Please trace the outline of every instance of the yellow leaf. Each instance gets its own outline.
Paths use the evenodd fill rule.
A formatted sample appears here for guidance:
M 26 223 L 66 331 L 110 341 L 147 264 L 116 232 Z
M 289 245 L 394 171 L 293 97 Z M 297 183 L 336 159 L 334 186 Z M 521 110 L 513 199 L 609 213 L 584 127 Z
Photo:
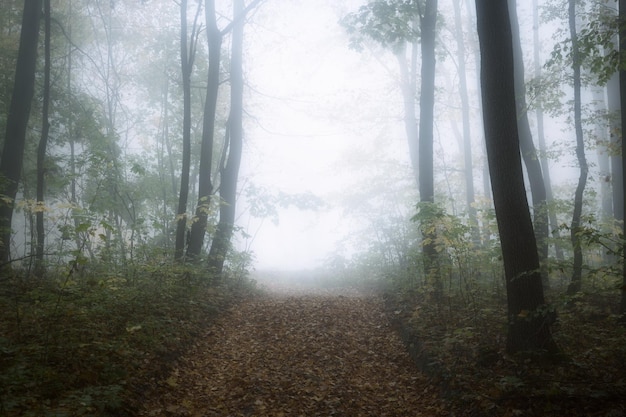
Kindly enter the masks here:
M 177 378 L 175 375 L 171 375 L 166 381 L 167 384 L 171 387 L 175 387 L 178 385 Z

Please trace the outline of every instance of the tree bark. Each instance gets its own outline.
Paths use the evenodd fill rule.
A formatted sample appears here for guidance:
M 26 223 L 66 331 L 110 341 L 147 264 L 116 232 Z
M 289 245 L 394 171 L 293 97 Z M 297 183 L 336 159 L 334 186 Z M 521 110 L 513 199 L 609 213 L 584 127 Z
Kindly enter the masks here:
M 233 5 L 234 21 L 238 21 L 232 28 L 232 39 L 230 67 L 230 85 L 231 89 L 230 114 L 228 121 L 229 126 L 227 130 L 228 156 L 224 165 L 220 171 L 220 216 L 215 235 L 210 249 L 208 262 L 209 270 L 215 273 L 215 277 L 219 278 L 222 273 L 224 264 L 232 236 L 235 220 L 237 182 L 242 154 L 243 138 L 243 89 L 244 85 L 242 61 L 243 49 L 243 32 L 244 20 L 238 18 L 244 9 L 243 0 L 234 0 Z
M 189 189 L 190 161 L 191 157 L 191 97 L 190 78 L 193 65 L 193 51 L 189 51 L 187 39 L 187 0 L 182 0 L 180 5 L 181 25 L 181 66 L 183 90 L 183 107 L 182 162 L 181 181 L 177 212 L 177 221 L 175 245 L 175 260 L 181 260 L 184 254 L 186 233 L 187 229 L 187 218 L 186 214 Z M 193 38 L 190 44 L 193 45 Z
M 51 12 L 50 7 L 50 0 L 44 0 L 44 30 L 45 34 L 44 47 L 44 73 L 42 123 L 42 130 L 37 151 L 37 182 L 36 197 L 37 201 L 36 220 L 36 236 L 37 236 L 35 257 L 36 259 L 36 273 L 39 275 L 43 273 L 44 248 L 45 244 L 44 215 L 45 166 L 45 160 L 49 131 L 50 126 L 49 119 L 50 87 L 50 16 Z
M 400 75 L 400 88 L 403 96 L 404 122 L 408 145 L 410 159 L 416 184 L 419 184 L 419 153 L 418 148 L 419 140 L 415 101 L 416 93 L 416 84 L 415 75 L 416 65 L 413 65 L 414 61 L 413 58 L 417 53 L 417 46 L 415 42 L 411 46 L 411 53 L 412 57 L 410 67 L 406 60 L 406 43 L 403 48 L 395 53 L 399 65 Z
M 512 36 L 507 3 L 487 0 L 476 0 L 477 22 L 481 53 L 481 74 L 484 128 L 494 203 L 501 243 L 506 279 L 508 321 L 507 352 L 548 350 L 557 351 L 557 347 L 552 338 L 546 313 L 537 247 L 523 180 L 517 123 L 517 111 L 515 101 L 514 70 L 512 47 Z
M 419 181 L 420 203 L 434 204 L 433 133 L 435 80 L 435 66 L 436 62 L 435 51 L 436 26 L 437 14 L 437 0 L 426 0 L 424 11 L 420 18 L 422 62 L 421 69 L 420 111 L 419 132 Z M 437 256 L 435 231 L 429 221 L 424 221 L 422 225 L 423 242 L 424 270 L 427 281 L 433 288 L 435 299 L 441 298 L 442 286 Z
M 220 70 L 222 35 L 217 25 L 215 9 L 215 0 L 207 0 L 205 7 L 209 53 L 209 65 L 206 97 L 203 120 L 203 128 L 200 155 L 198 194 L 198 202 L 190 233 L 187 250 L 187 255 L 190 259 L 197 258 L 200 254 L 204 241 L 210 207 L 210 201 L 213 188 L 211 177 L 214 139 Z
M 551 180 L 548 158 L 547 157 L 544 126 L 544 116 L 541 99 L 539 94 L 536 105 L 537 134 L 540 156 L 541 170 L 543 174 L 548 214 L 549 225 L 548 232 L 552 231 L 553 236 L 558 240 L 560 236 L 556 214 L 553 204 L 553 200 L 554 202 Z M 539 9 L 537 4 L 537 0 L 533 0 L 533 34 L 534 72 L 535 78 L 539 78 L 541 75 L 539 32 Z M 559 243 L 555 243 L 555 251 L 556 259 L 562 261 L 564 258 L 563 251 Z
M 623 169 L 620 150 L 622 146 L 620 113 L 622 106 L 620 102 L 620 83 L 619 74 L 615 73 L 609 80 L 607 84 L 607 102 L 609 114 L 611 116 L 610 139 L 610 156 L 611 176 L 613 211 L 613 216 L 616 221 L 619 222 L 624 220 L 624 201 L 622 189 L 624 185 L 622 181 Z
M 469 219 L 469 223 L 472 239 L 475 245 L 479 245 L 480 241 L 480 232 L 478 226 L 476 210 L 474 206 L 475 200 L 473 177 L 473 164 L 471 140 L 470 110 L 465 63 L 465 47 L 461 15 L 460 0 L 454 0 L 453 2 L 455 17 L 455 25 L 456 31 L 455 35 L 457 46 L 457 53 L 459 84 L 459 90 L 461 101 L 463 140 L 464 162 L 466 193 L 466 207 Z
M 626 30 L 624 26 L 626 22 L 626 0 L 619 0 L 619 19 L 620 23 L 619 40 L 620 57 L 626 56 Z M 623 133 L 626 129 L 626 71 L 622 65 L 619 70 L 621 109 L 620 114 L 622 129 Z M 622 257 L 622 282 L 620 308 L 621 322 L 626 324 L 626 266 L 624 263 L 624 257 Z M 622 171 L 622 192 L 623 204 L 626 205 L 626 170 Z M 626 166 L 626 147 L 622 146 L 621 153 L 621 159 L 622 167 Z M 626 237 L 626 225 L 622 224 L 622 235 Z M 626 254 L 626 240 L 623 241 L 623 254 Z
M 548 256 L 548 213 L 545 184 L 540 163 L 534 144 L 528 118 L 523 56 L 516 7 L 516 0 L 508 0 L 513 41 L 514 69 L 518 132 L 522 157 L 525 164 L 531 191 L 533 204 L 534 224 L 535 235 L 539 252 L 542 280 L 545 288 L 549 288 L 547 260 Z
M 574 199 L 574 206 L 570 230 L 570 236 L 574 254 L 572 275 L 570 284 L 568 287 L 568 294 L 574 294 L 580 291 L 582 287 L 582 278 L 583 256 L 582 248 L 580 240 L 581 220 L 583 201 L 583 196 L 586 184 L 588 172 L 588 168 L 585 153 L 582 123 L 581 94 L 581 70 L 576 23 L 576 0 L 569 0 L 569 5 L 568 9 L 569 17 L 569 24 L 572 53 L 572 62 L 574 97 L 574 117 L 576 140 L 576 154 L 580 170 L 580 173 Z
M 20 42 L 16 67 L 13 92 L 6 123 L 6 135 L 0 165 L 0 177 L 2 193 L 6 200 L 0 202 L 0 232 L 2 239 L 0 246 L 0 262 L 8 262 L 10 258 L 11 226 L 14 205 L 22 168 L 27 126 L 30 114 L 31 103 L 34 92 L 34 84 L 41 13 L 42 0 L 25 0 L 24 4 Z
M 600 204 L 600 220 L 603 225 L 612 224 L 613 220 L 612 192 L 610 185 L 610 179 L 611 175 L 610 168 L 610 151 L 607 145 L 610 138 L 608 134 L 609 130 L 604 119 L 598 118 L 593 124 L 593 135 L 595 139 L 596 153 L 598 166 L 599 184 L 600 190 L 599 194 Z M 591 91 L 592 95 L 593 109 L 598 114 L 607 114 L 608 109 L 606 105 L 605 95 L 606 87 L 594 86 Z M 611 262 L 610 257 L 605 252 L 604 257 L 607 262 Z

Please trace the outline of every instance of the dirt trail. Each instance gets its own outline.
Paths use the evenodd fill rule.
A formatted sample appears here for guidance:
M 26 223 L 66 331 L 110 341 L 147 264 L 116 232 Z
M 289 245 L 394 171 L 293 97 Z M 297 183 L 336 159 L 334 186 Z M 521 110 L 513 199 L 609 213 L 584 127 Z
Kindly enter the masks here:
M 139 415 L 146 416 L 307 416 L 437 416 L 441 411 L 435 392 L 411 361 L 398 337 L 393 331 L 382 308 L 382 300 L 374 296 L 360 296 L 352 291 L 340 295 L 281 295 L 262 297 L 244 302 L 219 319 L 204 338 L 180 361 L 169 377 L 158 383 L 159 387 L 145 403 L 147 407 Z

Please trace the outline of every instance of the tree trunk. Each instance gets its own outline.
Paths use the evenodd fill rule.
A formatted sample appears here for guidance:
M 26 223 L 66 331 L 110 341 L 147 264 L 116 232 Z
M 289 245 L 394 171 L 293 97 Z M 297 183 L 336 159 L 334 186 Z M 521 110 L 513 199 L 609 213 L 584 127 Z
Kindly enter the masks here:
M 0 233 L 2 237 L 0 244 L 0 262 L 8 262 L 10 257 L 11 225 L 14 205 L 21 174 L 26 135 L 26 130 L 29 118 L 32 98 L 34 94 L 34 84 L 41 13 L 42 0 L 25 0 L 23 14 L 19 48 L 15 75 L 13 92 L 6 123 L 6 133 L 0 166 L 0 177 L 2 193 L 8 200 L 0 202 Z
M 620 95 L 620 83 L 619 74 L 615 73 L 609 80 L 607 84 L 607 100 L 609 115 L 611 116 L 610 139 L 610 158 L 613 210 L 613 216 L 616 221 L 619 222 L 624 220 L 623 187 L 622 179 L 623 169 L 620 150 L 622 146 L 620 114 L 621 110 Z
M 527 112 L 525 80 L 523 56 L 515 0 L 508 0 L 512 34 L 513 39 L 514 71 L 518 130 L 521 152 L 528 176 L 533 203 L 534 228 L 539 254 L 543 284 L 545 288 L 549 288 L 547 259 L 548 257 L 548 211 L 546 201 L 546 193 L 544 180 L 539 159 L 534 145 Z
M 583 256 L 580 238 L 582 208 L 583 204 L 583 196 L 588 174 L 588 168 L 585 153 L 582 123 L 581 94 L 581 69 L 576 24 L 576 0 L 569 0 L 569 22 L 570 36 L 572 44 L 572 60 L 574 96 L 574 117 L 576 140 L 576 154 L 580 169 L 580 173 L 574 199 L 574 206 L 570 231 L 570 236 L 574 254 L 572 275 L 570 284 L 568 287 L 568 294 L 574 294 L 580 291 L 582 286 L 582 278 Z
M 413 58 L 417 53 L 417 46 L 414 42 L 411 47 L 411 53 L 412 57 L 410 67 L 406 61 L 406 45 L 395 54 L 398 61 L 400 73 L 400 88 L 403 96 L 404 122 L 408 145 L 410 158 L 416 183 L 419 184 L 419 156 L 418 145 L 419 141 L 415 102 L 416 88 L 415 72 L 416 68 L 413 64 Z
M 434 107 L 435 77 L 435 66 L 436 62 L 435 51 L 436 26 L 437 14 L 437 0 L 426 0 L 424 12 L 420 18 L 421 28 L 421 47 L 422 55 L 421 78 L 419 136 L 419 181 L 420 203 L 434 204 L 433 135 Z M 427 220 L 422 223 L 424 267 L 426 279 L 433 287 L 435 298 L 440 298 L 442 294 L 442 284 L 439 269 L 436 247 L 436 237 L 435 230 Z
M 43 272 L 44 246 L 45 241 L 44 218 L 44 209 L 45 169 L 45 159 L 50 125 L 49 120 L 50 86 L 50 67 L 51 63 L 50 58 L 50 0 L 44 0 L 44 30 L 45 34 L 44 47 L 44 78 L 43 93 L 42 130 L 37 152 L 37 182 L 36 197 L 37 201 L 36 220 L 36 228 L 37 236 L 35 257 L 36 259 L 36 274 L 40 276 Z
M 190 59 L 187 38 L 187 0 L 182 0 L 180 5 L 181 21 L 181 66 L 183 89 L 183 108 L 182 161 L 181 182 L 177 212 L 177 223 L 175 245 L 175 260 L 181 260 L 183 256 L 185 247 L 185 236 L 187 228 L 187 218 L 186 214 L 189 189 L 189 181 L 191 150 L 191 97 L 190 80 L 192 68 L 192 59 Z
M 208 215 L 210 208 L 210 199 L 213 188 L 211 180 L 213 149 L 215 129 L 217 102 L 219 87 L 222 35 L 217 25 L 215 9 L 215 0 L 207 0 L 205 9 L 209 50 L 209 65 L 206 97 L 203 120 L 203 128 L 200 155 L 198 194 L 198 201 L 195 215 L 192 223 L 187 251 L 187 256 L 192 259 L 199 257 L 204 240 L 207 224 Z
M 610 183 L 610 154 L 609 147 L 606 146 L 610 138 L 608 135 L 608 130 L 604 119 L 598 117 L 593 124 L 594 131 L 593 135 L 595 139 L 596 152 L 598 164 L 599 185 L 600 189 L 599 195 L 600 201 L 600 219 L 602 224 L 611 224 L 613 221 L 613 216 L 612 197 Z M 606 106 L 605 95 L 606 88 L 597 86 L 592 88 L 592 96 L 593 108 L 596 114 L 607 114 L 608 110 Z M 605 253 L 606 262 L 610 261 Z
M 469 96 L 467 86 L 467 80 L 465 64 L 466 55 L 460 5 L 461 0 L 454 0 L 455 25 L 456 31 L 455 35 L 457 46 L 457 54 L 459 82 L 459 90 L 461 101 L 464 160 L 464 168 L 466 191 L 466 207 L 469 219 L 469 223 L 472 239 L 475 245 L 479 245 L 480 241 L 480 233 L 477 220 L 476 209 L 474 206 L 475 200 L 473 177 L 473 164 L 471 140 Z
M 550 172 L 545 139 L 544 124 L 544 117 L 541 99 L 541 94 L 537 99 L 536 108 L 537 132 L 541 166 L 544 181 L 548 214 L 549 218 L 549 226 L 548 231 L 552 230 L 552 234 L 558 241 L 560 234 L 558 229 L 559 225 L 557 219 L 555 210 L 552 205 L 554 201 L 551 182 Z M 537 4 L 537 0 L 533 0 L 533 16 L 534 74 L 538 79 L 541 75 L 539 32 L 539 9 Z M 561 261 L 564 259 L 563 250 L 557 241 L 554 246 L 556 258 Z
M 514 70 L 512 47 L 512 37 L 507 2 L 493 2 L 489 0 L 476 0 L 477 22 L 481 53 L 481 73 L 484 128 L 495 209 L 500 236 L 506 279 L 508 319 L 507 352 L 547 350 L 558 351 L 552 337 L 546 315 L 537 247 L 524 185 L 517 127 L 517 111 L 515 101 Z
M 219 221 L 209 254 L 208 266 L 215 274 L 217 279 L 222 273 L 225 259 L 230 246 L 235 221 L 236 203 L 236 194 L 239 170 L 242 155 L 243 135 L 243 89 L 244 85 L 242 60 L 243 40 L 243 29 L 244 23 L 242 19 L 237 19 L 244 10 L 243 0 L 234 0 L 233 5 L 234 21 L 238 21 L 233 27 L 232 35 L 230 79 L 231 93 L 230 113 L 226 139 L 228 155 L 226 162 L 220 170 L 220 196 L 221 200 Z
M 626 21 L 626 0 L 619 0 L 619 21 L 621 21 L 619 35 L 619 44 L 620 56 L 626 56 L 626 30 L 623 25 Z M 620 114 L 621 118 L 622 132 L 626 131 L 626 71 L 622 66 L 619 71 L 620 89 L 621 109 Z M 624 263 L 624 257 L 622 257 L 622 271 L 623 275 L 622 280 L 620 310 L 622 324 L 626 324 L 626 266 Z M 623 170 L 622 175 L 622 198 L 626 197 L 626 170 Z M 626 147 L 622 146 L 621 153 L 621 157 L 622 167 L 626 166 Z M 626 226 L 622 222 L 622 235 L 626 237 Z M 623 254 L 626 254 L 626 240 L 624 240 L 623 247 Z M 621 202 L 625 204 L 626 200 Z

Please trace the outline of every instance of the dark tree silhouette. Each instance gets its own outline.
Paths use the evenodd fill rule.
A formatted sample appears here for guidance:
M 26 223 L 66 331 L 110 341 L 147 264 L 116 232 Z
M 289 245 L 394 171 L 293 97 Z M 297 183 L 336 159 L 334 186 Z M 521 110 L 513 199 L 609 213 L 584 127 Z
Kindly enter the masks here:
M 177 222 L 175 248 L 175 259 L 180 260 L 184 256 L 185 242 L 185 237 L 187 226 L 187 221 L 186 214 L 189 191 L 189 186 L 191 151 L 191 76 L 198 36 L 198 27 L 196 23 L 199 14 L 201 2 L 199 2 L 193 27 L 190 40 L 187 39 L 188 34 L 187 15 L 187 0 L 182 0 L 180 5 L 181 19 L 181 66 L 183 90 L 183 129 L 182 142 L 183 146 L 182 157 L 181 188 L 180 186 L 177 214 Z
M 209 254 L 209 269 L 215 272 L 217 276 L 221 274 L 226 256 L 229 248 L 235 221 L 236 197 L 237 184 L 243 145 L 243 89 L 244 85 L 242 61 L 243 49 L 243 30 L 244 24 L 243 19 L 236 19 L 244 10 L 243 0 L 235 0 L 233 10 L 237 24 L 233 26 L 230 67 L 230 83 L 231 89 L 230 112 L 224 151 L 228 154 L 220 169 L 220 184 L 219 188 L 221 201 L 220 210 L 220 216 Z
M 573 248 L 574 255 L 572 276 L 568 291 L 569 294 L 575 294 L 581 290 L 582 282 L 583 256 L 582 248 L 580 240 L 581 222 L 581 218 L 583 205 L 583 196 L 586 184 L 588 172 L 588 165 L 586 160 L 584 143 L 582 122 L 581 85 L 581 66 L 577 32 L 576 27 L 576 0 L 569 0 L 568 7 L 571 44 L 573 78 L 574 96 L 574 117 L 576 141 L 576 154 L 580 170 L 579 178 L 574 199 L 574 206 L 570 231 L 570 236 Z
M 619 40 L 619 50 L 622 57 L 626 56 L 626 29 L 624 25 L 626 22 L 626 0 L 619 0 L 619 19 L 620 23 Z M 621 110 L 620 114 L 623 133 L 626 125 L 626 71 L 622 64 L 619 71 L 620 88 Z M 626 264 L 623 260 L 623 280 L 621 290 L 620 312 L 622 322 L 626 324 Z M 622 198 L 625 199 L 626 193 L 626 168 L 622 172 L 622 185 L 624 188 L 622 191 Z M 621 153 L 622 168 L 626 166 L 626 147 L 622 146 Z M 622 234 L 626 236 L 626 227 L 623 222 L 622 227 Z M 623 249 L 623 256 L 626 255 L 626 239 Z
M 217 24 L 214 0 L 207 0 L 205 7 L 207 34 L 209 49 L 209 64 L 206 99 L 205 103 L 200 158 L 198 193 L 198 202 L 190 233 L 187 254 L 188 258 L 195 258 L 200 254 L 206 230 L 211 196 L 213 189 L 211 177 L 217 103 L 219 88 L 222 36 Z
M 476 0 L 477 22 L 481 54 L 481 75 L 484 128 L 492 188 L 506 277 L 507 305 L 508 314 L 507 351 L 514 352 L 529 350 L 539 350 L 558 351 L 551 335 L 542 286 L 537 247 L 523 180 L 519 143 L 515 98 L 512 38 L 508 7 L 506 2 L 494 2 L 487 0 Z
M 44 0 L 44 24 L 45 28 L 44 57 L 44 75 L 42 121 L 42 130 L 37 151 L 37 187 L 36 192 L 37 204 L 43 206 L 44 202 L 45 178 L 45 159 L 50 126 L 49 117 L 50 91 L 50 72 L 51 68 L 50 51 L 50 33 L 51 11 L 50 0 Z M 36 213 L 36 250 L 37 272 L 39 274 L 43 273 L 44 245 L 45 241 L 44 218 L 44 210 L 40 206 Z
M 420 111 L 419 140 L 419 183 L 420 203 L 434 203 L 433 139 L 435 79 L 435 66 L 436 62 L 435 47 L 437 12 L 437 0 L 426 0 L 424 9 L 420 16 L 422 63 L 421 74 Z M 422 225 L 423 240 L 424 268 L 427 279 L 433 285 L 435 297 L 440 298 L 442 290 L 442 283 L 439 270 L 435 231 L 428 221 L 424 221 Z
M 32 99 L 34 92 L 34 84 L 36 68 L 39 31 L 42 9 L 42 0 L 25 0 L 24 4 L 20 42 L 16 67 L 13 92 L 6 124 L 6 135 L 0 165 L 0 189 L 6 198 L 0 202 L 0 232 L 2 236 L 2 242 L 0 242 L 0 262 L 7 262 L 10 257 L 11 227 L 14 204 L 22 169 L 27 124 L 29 119 Z
M 516 96 L 516 104 L 518 116 L 518 129 L 521 153 L 528 177 L 533 203 L 534 227 L 540 259 L 542 278 L 545 287 L 549 287 L 547 262 L 548 254 L 548 211 L 546 199 L 546 189 L 541 166 L 533 140 L 528 118 L 524 69 L 524 64 L 516 6 L 516 0 L 508 0 L 513 42 L 515 88 Z

